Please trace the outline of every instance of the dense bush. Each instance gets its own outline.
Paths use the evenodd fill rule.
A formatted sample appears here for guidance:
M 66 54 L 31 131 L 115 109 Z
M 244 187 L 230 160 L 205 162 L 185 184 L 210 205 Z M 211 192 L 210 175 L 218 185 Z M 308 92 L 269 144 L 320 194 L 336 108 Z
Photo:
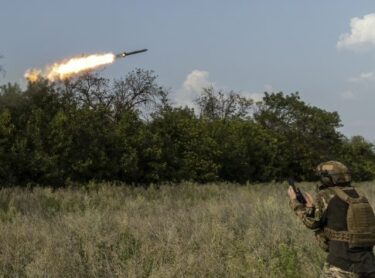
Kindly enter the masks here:
M 256 103 L 233 92 L 226 93 L 206 87 L 197 101 L 198 111 L 188 107 L 174 107 L 169 103 L 167 91 L 156 83 L 156 77 L 152 71 L 137 70 L 128 74 L 125 78 L 111 82 L 99 76 L 87 75 L 61 83 L 52 83 L 42 80 L 36 83 L 30 83 L 24 91 L 16 83 L 0 86 L 0 181 L 2 185 L 37 183 L 57 186 L 73 182 L 83 182 L 91 180 L 123 181 L 127 183 L 144 184 L 190 180 L 200 182 L 223 180 L 242 183 L 283 179 L 291 174 L 306 180 L 314 179 L 313 168 L 320 162 L 326 160 L 341 160 L 349 165 L 355 179 L 367 180 L 375 178 L 375 159 L 374 146 L 361 137 L 345 138 L 338 130 L 341 124 L 339 115 L 310 105 L 301 100 L 299 94 L 265 93 L 262 101 Z

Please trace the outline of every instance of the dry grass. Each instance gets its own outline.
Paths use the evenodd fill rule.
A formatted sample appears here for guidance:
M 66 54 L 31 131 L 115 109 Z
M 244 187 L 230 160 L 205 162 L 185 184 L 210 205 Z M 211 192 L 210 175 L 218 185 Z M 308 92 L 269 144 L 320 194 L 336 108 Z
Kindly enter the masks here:
M 84 189 L 63 189 L 53 192 L 48 188 L 36 188 L 32 191 L 18 188 L 0 190 L 0 277 L 11 277 L 317 277 L 324 259 L 324 253 L 318 249 L 311 232 L 306 230 L 292 213 L 287 201 L 285 184 L 270 184 L 239 186 L 227 184 L 214 184 L 202 186 L 188 183 L 175 186 L 161 186 L 160 190 L 152 187 L 148 189 L 113 186 L 108 184 L 91 184 Z M 369 198 L 375 201 L 375 190 L 368 184 L 362 184 L 361 188 L 369 194 Z

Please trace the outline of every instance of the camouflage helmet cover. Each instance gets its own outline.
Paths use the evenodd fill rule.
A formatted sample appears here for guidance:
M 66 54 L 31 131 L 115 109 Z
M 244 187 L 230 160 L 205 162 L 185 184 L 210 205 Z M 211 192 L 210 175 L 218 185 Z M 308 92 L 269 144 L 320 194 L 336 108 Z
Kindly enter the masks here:
M 316 171 L 317 173 L 320 177 L 323 184 L 328 185 L 336 185 L 350 183 L 351 181 L 351 175 L 349 170 L 343 163 L 336 161 L 328 161 L 326 162 L 320 163 L 317 167 Z

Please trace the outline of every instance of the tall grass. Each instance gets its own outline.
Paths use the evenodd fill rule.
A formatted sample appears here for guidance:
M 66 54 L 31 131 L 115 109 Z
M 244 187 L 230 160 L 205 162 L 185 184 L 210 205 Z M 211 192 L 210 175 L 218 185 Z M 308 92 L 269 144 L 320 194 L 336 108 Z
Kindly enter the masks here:
M 0 276 L 14 277 L 318 277 L 325 255 L 318 247 L 311 231 L 306 230 L 294 215 L 288 204 L 285 184 L 265 184 L 241 186 L 230 184 L 199 185 L 186 183 L 175 186 L 162 186 L 158 188 L 133 188 L 108 184 L 90 184 L 83 188 L 72 188 L 53 191 L 49 188 L 35 188 L 31 190 L 17 188 L 0 190 Z M 375 201 L 375 192 L 369 183 L 360 187 Z M 311 189 L 311 183 L 303 186 Z

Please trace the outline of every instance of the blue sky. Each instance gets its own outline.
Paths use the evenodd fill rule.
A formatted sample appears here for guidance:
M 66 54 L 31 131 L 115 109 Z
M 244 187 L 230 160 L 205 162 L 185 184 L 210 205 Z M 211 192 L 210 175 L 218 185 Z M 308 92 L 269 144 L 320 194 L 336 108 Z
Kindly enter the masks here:
M 4 56 L 0 61 L 8 72 L 0 79 L 0 83 L 11 82 L 24 83 L 23 76 L 26 69 L 45 66 L 61 59 L 84 53 L 107 52 L 117 52 L 147 47 L 150 52 L 119 61 L 102 71 L 105 76 L 119 78 L 136 67 L 155 70 L 159 77 L 158 82 L 162 85 L 171 88 L 173 100 L 177 103 L 189 103 L 202 87 L 212 84 L 218 88 L 231 89 L 255 98 L 265 91 L 282 91 L 286 93 L 298 91 L 306 102 L 340 114 L 344 125 L 342 132 L 347 136 L 361 134 L 371 141 L 375 141 L 375 78 L 375 14 L 375 2 L 339 0 L 321 1 L 274 0 L 252 1 L 191 0 L 187 1 L 167 0 L 152 1 L 76 0 L 55 1 L 39 0 L 2 0 L 0 4 L 0 54 Z

